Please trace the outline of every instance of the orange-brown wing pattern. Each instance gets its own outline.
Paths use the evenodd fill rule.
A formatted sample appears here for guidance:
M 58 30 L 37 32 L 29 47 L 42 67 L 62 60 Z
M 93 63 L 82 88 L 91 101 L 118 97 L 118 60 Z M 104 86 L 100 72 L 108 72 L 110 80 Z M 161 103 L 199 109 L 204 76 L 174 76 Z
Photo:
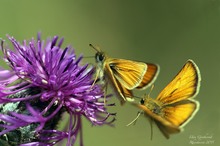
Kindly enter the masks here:
M 156 99 L 157 100 L 161 102 L 165 105 L 167 104 L 171 104 L 185 99 L 192 98 L 198 93 L 200 85 L 200 81 L 201 79 L 199 70 L 195 63 L 191 60 L 188 60 L 181 70 L 180 71 L 176 76 L 160 93 Z
M 137 88 L 139 89 L 143 89 L 148 87 L 152 85 L 152 84 L 156 79 L 159 73 L 159 66 L 155 64 L 153 64 L 147 63 L 147 70 L 141 82 L 138 86 Z
M 143 78 L 145 74 L 147 69 L 147 65 L 145 63 L 132 61 L 128 60 L 120 59 L 111 59 L 108 64 L 105 65 L 109 67 L 112 72 L 113 75 L 118 81 L 122 86 L 130 90 L 134 89 L 135 88 L 141 83 Z
M 184 100 L 170 105 L 164 106 L 161 112 L 163 113 L 163 117 L 168 121 L 172 123 L 172 124 L 176 126 L 180 126 L 182 127 L 189 122 L 198 110 L 199 108 L 199 103 L 195 101 L 191 100 Z
M 108 65 L 106 65 L 105 70 L 105 76 L 108 78 L 106 79 L 109 84 L 110 82 L 110 84 L 116 92 L 117 93 L 118 93 L 117 97 L 118 97 L 122 105 L 126 100 L 126 97 L 131 98 L 133 98 L 133 94 L 132 94 L 131 90 L 126 89 L 115 77 L 112 70 L 111 69 Z

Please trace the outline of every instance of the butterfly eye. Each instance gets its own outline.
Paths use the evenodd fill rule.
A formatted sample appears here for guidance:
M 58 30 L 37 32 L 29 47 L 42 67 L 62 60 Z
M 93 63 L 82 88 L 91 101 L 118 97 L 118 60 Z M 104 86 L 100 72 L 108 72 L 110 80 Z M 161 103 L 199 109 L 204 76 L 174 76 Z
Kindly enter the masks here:
M 140 102 L 141 105 L 144 105 L 145 101 L 144 99 L 141 99 Z
M 99 52 L 97 54 L 96 52 L 95 59 L 96 57 L 96 62 L 102 62 L 105 58 L 104 54 Z

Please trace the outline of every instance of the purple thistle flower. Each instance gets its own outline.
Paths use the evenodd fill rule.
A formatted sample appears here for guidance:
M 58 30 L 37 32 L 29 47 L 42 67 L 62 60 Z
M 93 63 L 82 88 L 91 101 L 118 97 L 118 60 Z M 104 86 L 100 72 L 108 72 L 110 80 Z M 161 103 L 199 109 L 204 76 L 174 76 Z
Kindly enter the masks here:
M 73 145 L 78 134 L 82 133 L 81 117 L 85 117 L 94 125 L 110 124 L 114 121 L 114 117 L 110 120 L 108 120 L 109 117 L 116 114 L 106 112 L 106 106 L 111 106 L 115 104 L 104 105 L 104 94 L 101 88 L 98 84 L 92 85 L 93 81 L 92 77 L 94 72 L 94 68 L 87 65 L 81 65 L 82 55 L 77 59 L 72 48 L 69 46 L 64 49 L 60 49 L 64 39 L 58 40 L 57 35 L 53 39 L 49 39 L 45 42 L 40 39 L 40 34 L 37 40 L 32 39 L 29 43 L 25 41 L 21 44 L 12 37 L 7 36 L 14 48 L 14 51 L 3 47 L 3 40 L 2 43 L 2 49 L 4 56 L 4 60 L 8 63 L 11 68 L 11 70 L 0 69 L 0 144 L 5 142 L 12 145 L 32 146 L 33 145 L 48 146 L 53 145 L 66 138 L 68 139 L 66 145 L 69 146 Z M 62 131 L 55 130 L 63 112 L 68 112 L 70 117 L 68 129 Z M 82 135 L 80 137 L 80 145 L 83 145 Z M 16 133 L 18 139 L 12 139 Z M 107 100 L 110 96 L 106 96 Z

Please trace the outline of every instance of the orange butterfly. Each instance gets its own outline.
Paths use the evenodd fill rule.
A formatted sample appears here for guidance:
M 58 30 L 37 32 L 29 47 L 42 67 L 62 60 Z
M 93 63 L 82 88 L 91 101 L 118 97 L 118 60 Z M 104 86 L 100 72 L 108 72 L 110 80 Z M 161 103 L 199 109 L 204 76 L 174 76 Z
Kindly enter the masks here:
M 106 87 L 109 82 L 114 88 L 120 97 L 119 99 L 123 104 L 129 97 L 129 99 L 133 98 L 133 95 L 131 90 L 136 89 L 142 89 L 150 86 L 155 80 L 159 72 L 159 66 L 155 64 L 133 61 L 129 60 L 121 59 L 110 58 L 106 56 L 106 54 L 99 49 L 90 44 L 91 47 L 97 51 L 95 55 L 95 59 L 97 64 L 97 76 L 95 80 L 99 78 L 102 82 L 103 80 Z
M 154 99 L 147 97 L 141 100 L 139 104 L 133 104 L 144 111 L 145 116 L 149 117 L 150 120 L 155 122 L 158 127 L 165 137 L 169 139 L 169 135 L 180 132 L 185 125 L 190 121 L 199 109 L 199 102 L 195 101 L 193 98 L 197 95 L 199 91 L 201 78 L 198 66 L 192 60 L 188 60 L 180 71 L 175 77 L 160 93 L 156 99 Z

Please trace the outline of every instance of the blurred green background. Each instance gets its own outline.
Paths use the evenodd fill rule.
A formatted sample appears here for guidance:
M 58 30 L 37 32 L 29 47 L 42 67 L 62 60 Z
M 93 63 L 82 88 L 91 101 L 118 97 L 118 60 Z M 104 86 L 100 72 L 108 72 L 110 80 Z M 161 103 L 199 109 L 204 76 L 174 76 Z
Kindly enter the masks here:
M 76 54 L 84 54 L 84 56 L 92 56 L 96 52 L 88 46 L 89 42 L 99 46 L 111 57 L 158 63 L 161 68 L 160 74 L 156 82 L 151 96 L 156 97 L 161 90 L 168 84 L 181 68 L 188 58 L 193 59 L 199 67 L 202 75 L 202 82 L 200 92 L 196 99 L 200 101 L 200 109 L 192 121 L 187 124 L 183 133 L 172 135 L 170 139 L 166 140 L 154 124 L 154 131 L 153 140 L 150 140 L 150 125 L 147 119 L 143 117 L 139 118 L 135 126 L 125 127 L 136 115 L 138 110 L 127 103 L 123 108 L 116 99 L 112 99 L 112 102 L 116 102 L 117 106 L 108 110 L 113 112 L 117 112 L 117 120 L 113 128 L 108 126 L 98 127 L 91 126 L 90 122 L 84 121 L 83 126 L 84 142 L 85 146 L 113 146 L 111 145 L 119 146 L 123 145 L 130 146 L 169 146 L 176 145 L 181 146 L 192 145 L 190 136 L 212 136 L 211 140 L 207 138 L 202 141 L 214 141 L 214 144 L 208 142 L 207 145 L 219 145 L 220 131 L 220 110 L 219 106 L 220 98 L 220 15 L 220 0 L 214 0 L 137 0 L 133 1 L 119 0 L 86 0 L 82 1 L 72 0 L 40 0 L 36 1 L 32 0 L 22 0 L 18 1 L 6 0 L 0 1 L 0 37 L 6 39 L 5 34 L 13 35 L 17 40 L 29 39 L 36 36 L 37 32 L 41 32 L 44 39 L 49 36 L 58 35 L 65 38 L 65 45 L 71 44 L 76 50 Z M 94 58 L 87 58 L 83 61 L 94 63 Z M 149 89 L 141 93 L 149 93 Z

